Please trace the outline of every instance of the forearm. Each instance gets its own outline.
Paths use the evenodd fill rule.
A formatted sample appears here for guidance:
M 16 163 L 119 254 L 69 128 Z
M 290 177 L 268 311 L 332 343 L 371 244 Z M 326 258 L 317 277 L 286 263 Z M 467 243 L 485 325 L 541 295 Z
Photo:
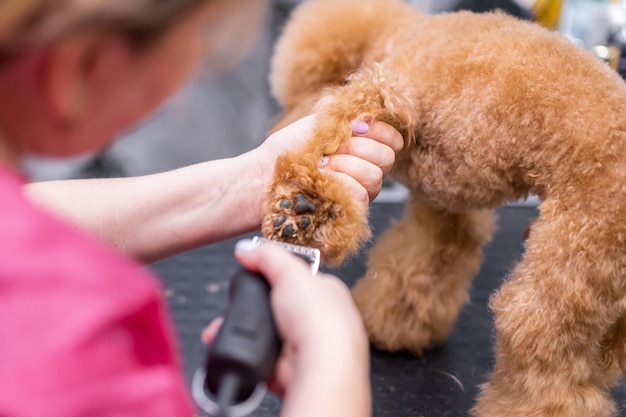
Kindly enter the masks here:
M 27 186 L 26 191 L 30 197 L 77 226 L 88 231 L 116 247 L 121 251 L 146 262 L 152 262 L 188 250 L 253 230 L 259 227 L 263 192 L 271 172 L 258 161 L 253 151 L 235 158 L 207 162 L 164 173 L 132 178 L 62 181 L 35 183 Z
M 91 232 L 124 252 L 145 262 L 152 262 L 188 250 L 257 229 L 261 222 L 261 207 L 265 189 L 271 180 L 277 155 L 296 149 L 312 136 L 316 125 L 315 116 L 308 116 L 273 134 L 258 148 L 236 158 L 207 162 L 165 173 L 133 178 L 65 181 L 37 183 L 26 186 L 26 194 L 77 226 Z M 350 177 L 346 184 L 356 195 L 375 196 L 380 189 L 380 181 L 370 181 L 372 169 L 379 173 L 390 169 L 393 158 L 383 158 L 386 162 L 377 161 L 388 149 L 387 142 L 401 145 L 402 139 L 398 132 L 389 132 L 390 127 L 381 122 L 373 122 L 368 135 L 378 139 L 354 138 L 356 151 L 347 145 L 336 155 L 332 155 L 325 169 L 331 174 L 340 174 L 340 178 Z M 334 157 L 340 162 L 332 163 Z

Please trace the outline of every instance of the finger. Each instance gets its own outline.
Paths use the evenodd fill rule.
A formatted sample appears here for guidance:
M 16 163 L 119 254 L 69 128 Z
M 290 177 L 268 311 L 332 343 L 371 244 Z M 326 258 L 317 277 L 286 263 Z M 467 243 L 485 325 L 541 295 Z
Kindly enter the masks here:
M 378 194 L 382 186 L 383 178 L 383 170 L 376 165 L 358 157 L 352 155 L 342 154 L 334 154 L 329 156 L 329 160 L 326 169 L 332 171 L 346 175 L 353 178 L 367 193 L 369 197 L 368 201 L 372 201 Z M 359 196 L 360 192 L 355 189 L 351 184 L 348 184 L 352 190 L 356 192 L 358 197 L 363 197 Z
M 360 203 L 364 205 L 364 209 L 367 210 L 372 197 L 376 198 L 374 197 L 378 194 L 375 190 L 369 191 L 361 184 L 355 179 L 351 176 L 341 172 L 329 171 L 327 175 L 333 175 L 340 181 L 344 184 L 350 194 L 350 197 L 355 201 Z
M 269 390 L 280 397 L 284 396 L 286 387 L 291 379 L 291 365 L 293 361 L 293 353 L 291 352 L 292 348 L 287 345 L 286 350 L 278 360 L 273 374 L 267 382 Z
M 283 398 L 285 394 L 285 389 L 282 384 L 278 382 L 276 377 L 271 377 L 267 382 L 267 389 L 271 392 L 278 396 L 278 397 Z
M 380 121 L 372 120 L 367 122 L 363 121 L 353 121 L 352 124 L 353 131 L 356 136 L 368 137 L 369 138 L 375 140 L 392 148 L 396 153 L 403 149 L 404 145 L 404 140 L 401 134 L 397 130 L 387 123 Z
M 346 154 L 358 157 L 379 167 L 383 171 L 383 176 L 387 176 L 391 170 L 395 161 L 395 151 L 387 145 L 372 139 L 363 137 L 352 137 L 350 140 L 343 143 L 334 155 L 339 154 Z
M 293 277 L 295 273 L 299 279 L 306 279 L 307 276 L 313 277 L 309 266 L 305 261 L 282 248 L 276 245 L 268 244 L 259 246 L 250 240 L 242 240 L 237 243 L 234 253 L 243 266 L 252 271 L 261 273 L 268 281 L 273 286 L 279 285 L 283 281 Z
M 211 322 L 201 333 L 201 339 L 203 343 L 208 344 L 212 343 L 220 328 L 223 322 L 223 317 L 218 317 Z

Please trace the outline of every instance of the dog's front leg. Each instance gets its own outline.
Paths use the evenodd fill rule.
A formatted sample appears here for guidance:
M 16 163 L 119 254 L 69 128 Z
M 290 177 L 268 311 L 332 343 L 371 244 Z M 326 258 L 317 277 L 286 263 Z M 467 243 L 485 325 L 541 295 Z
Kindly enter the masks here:
M 346 186 L 339 178 L 320 167 L 320 161 L 327 155 L 334 153 L 344 141 L 349 140 L 352 134 L 351 121 L 354 114 L 337 108 L 332 99 L 327 97 L 321 102 L 324 107 L 318 109 L 318 125 L 313 136 L 301 150 L 281 155 L 276 162 L 274 179 L 266 196 L 262 231 L 265 237 L 321 249 L 325 264 L 336 265 L 341 263 L 346 256 L 355 252 L 370 236 L 366 205 L 359 201 L 355 201 Z
M 415 110 L 409 94 L 410 89 L 402 87 L 401 82 L 383 71 L 381 66 L 377 64 L 354 73 L 347 85 L 333 87 L 326 90 L 314 109 L 318 117 L 318 124 L 313 136 L 302 149 L 282 155 L 277 160 L 273 181 L 266 195 L 262 230 L 265 237 L 318 248 L 322 251 L 324 262 L 330 265 L 338 265 L 349 255 L 354 253 L 371 235 L 363 202 L 353 200 L 346 186 L 336 177 L 319 169 L 319 163 L 322 158 L 337 151 L 341 144 L 350 139 L 352 135 L 351 121 L 356 120 L 382 120 L 392 125 L 402 133 L 407 144 L 411 142 L 414 129 L 411 115 Z
M 464 212 L 453 213 L 433 208 L 414 198 L 406 207 L 404 217 L 383 234 L 369 253 L 367 275 L 358 281 L 353 291 L 356 303 L 360 310 L 371 341 L 378 348 L 393 351 L 407 350 L 420 355 L 427 349 L 436 347 L 443 343 L 453 328 L 460 310 L 467 300 L 470 283 L 478 271 L 483 257 L 482 248 L 491 237 L 494 226 L 494 216 L 492 210 L 468 210 Z

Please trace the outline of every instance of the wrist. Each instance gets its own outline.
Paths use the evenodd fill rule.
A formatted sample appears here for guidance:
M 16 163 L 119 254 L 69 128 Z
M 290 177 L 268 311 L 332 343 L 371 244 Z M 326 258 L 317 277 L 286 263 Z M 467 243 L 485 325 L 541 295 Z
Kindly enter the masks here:
M 263 208 L 266 196 L 266 193 L 273 178 L 275 162 L 275 155 L 269 155 L 260 147 L 239 156 L 242 162 L 244 175 L 241 177 L 248 185 L 250 201 L 249 202 L 249 212 L 252 217 L 252 221 L 255 227 L 260 227 L 263 215 Z
M 164 196 L 155 207 L 155 215 L 140 223 L 149 224 L 149 236 L 142 245 L 143 250 L 147 249 L 149 253 L 140 257 L 150 262 L 181 252 L 210 244 L 259 229 L 261 223 L 262 201 L 265 190 L 264 178 L 254 153 L 247 153 L 236 157 L 205 162 L 146 178 L 146 184 L 142 189 L 148 198 L 153 199 L 155 194 Z M 152 242 L 158 247 L 151 250 Z M 165 240 L 162 236 L 171 237 Z M 169 190 L 165 194 L 161 190 Z

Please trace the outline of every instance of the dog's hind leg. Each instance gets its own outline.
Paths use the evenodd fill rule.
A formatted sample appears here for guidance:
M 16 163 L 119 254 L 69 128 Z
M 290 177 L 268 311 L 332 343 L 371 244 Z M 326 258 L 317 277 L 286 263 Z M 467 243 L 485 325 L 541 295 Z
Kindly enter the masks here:
M 424 350 L 441 344 L 451 331 L 461 308 L 468 299 L 468 289 L 482 262 L 482 246 L 490 240 L 494 226 L 494 213 L 490 210 L 478 210 L 459 213 L 451 213 L 431 208 L 414 199 L 407 204 L 404 217 L 383 234 L 369 253 L 367 275 L 358 282 L 353 291 L 356 302 L 361 312 L 371 341 L 376 347 L 391 351 L 406 350 L 419 354 Z
M 573 210 L 566 205 L 556 205 L 547 199 L 542 205 L 540 218 L 534 223 L 528 239 L 524 258 L 513 270 L 507 281 L 492 299 L 490 305 L 494 313 L 497 336 L 495 351 L 496 365 L 488 383 L 484 387 L 478 403 L 472 412 L 479 417 L 590 417 L 607 417 L 615 415 L 615 408 L 608 389 L 609 385 L 615 382 L 615 368 L 608 365 L 606 356 L 612 340 L 623 341 L 615 332 L 619 332 L 626 305 L 625 277 L 626 265 L 623 255 L 623 224 L 615 226 L 621 231 L 612 233 L 606 225 L 612 220 L 595 210 L 586 213 L 580 208 Z

